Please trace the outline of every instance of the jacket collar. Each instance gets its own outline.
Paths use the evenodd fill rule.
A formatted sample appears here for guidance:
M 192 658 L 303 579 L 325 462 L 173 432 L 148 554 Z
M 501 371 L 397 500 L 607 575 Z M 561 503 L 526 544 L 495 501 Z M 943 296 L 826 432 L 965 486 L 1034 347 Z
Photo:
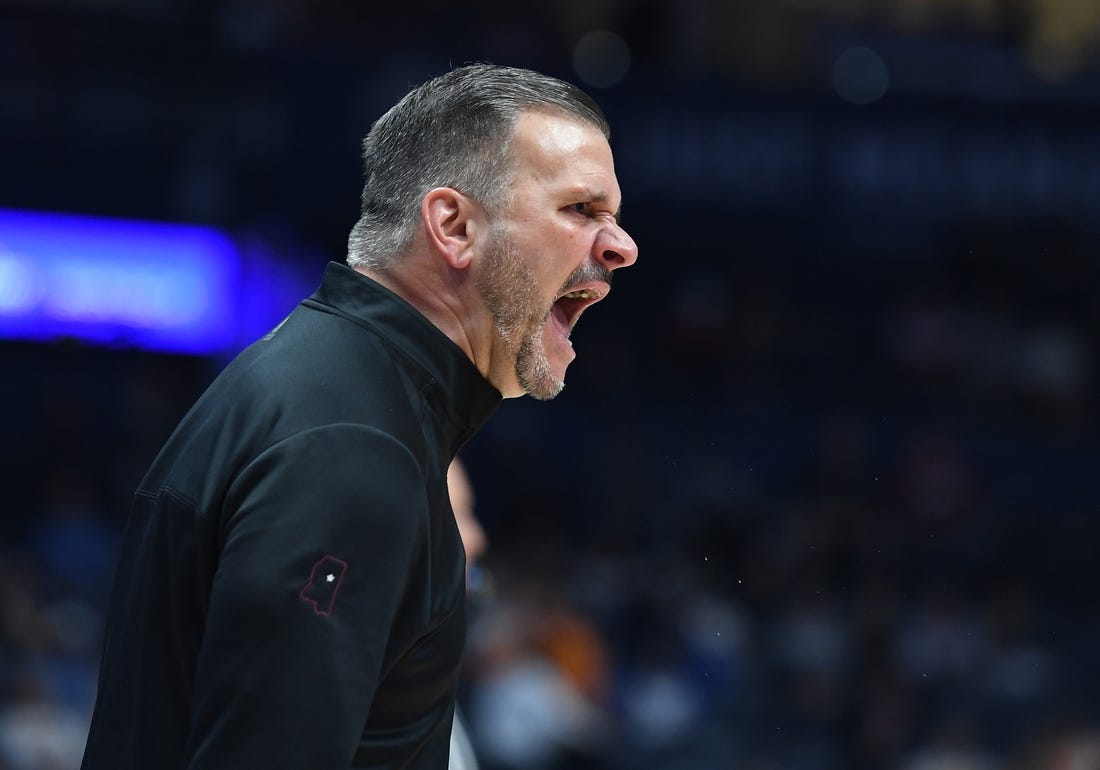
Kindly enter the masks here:
M 425 384 L 435 392 L 434 401 L 445 409 L 458 424 L 460 445 L 485 423 L 500 404 L 502 396 L 480 373 L 464 351 L 414 307 L 379 283 L 343 264 L 331 261 L 327 266 L 321 285 L 309 299 L 334 309 L 350 319 L 367 327 L 391 343 L 398 352 L 416 364 L 426 377 Z

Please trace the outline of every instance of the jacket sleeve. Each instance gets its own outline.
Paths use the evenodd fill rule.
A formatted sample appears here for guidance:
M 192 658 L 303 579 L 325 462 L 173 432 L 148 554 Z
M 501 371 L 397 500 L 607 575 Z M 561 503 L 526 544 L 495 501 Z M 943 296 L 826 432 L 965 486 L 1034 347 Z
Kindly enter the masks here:
M 335 425 L 308 431 L 282 441 L 252 461 L 232 483 L 222 515 L 224 539 L 212 586 L 206 626 L 197 662 L 192 723 L 188 743 L 189 769 L 348 767 L 369 714 L 397 617 L 427 556 L 428 505 L 423 476 L 411 453 L 391 437 L 360 425 Z

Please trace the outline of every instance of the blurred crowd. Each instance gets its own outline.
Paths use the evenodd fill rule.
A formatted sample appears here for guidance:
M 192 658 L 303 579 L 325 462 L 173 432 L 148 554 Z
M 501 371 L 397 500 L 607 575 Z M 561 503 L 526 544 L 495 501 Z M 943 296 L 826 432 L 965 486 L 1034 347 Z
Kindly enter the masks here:
M 1014 258 L 1031 247 L 986 234 L 964 240 L 918 280 L 853 256 L 830 258 L 829 276 L 811 270 L 813 294 L 801 297 L 786 265 L 733 267 L 698 287 L 688 274 L 673 280 L 661 301 L 674 306 L 649 333 L 666 342 L 654 357 L 637 360 L 615 349 L 614 330 L 579 336 L 578 349 L 626 368 L 620 379 L 591 364 L 566 436 L 557 436 L 538 410 L 521 404 L 470 451 L 481 489 L 510 480 L 493 500 L 488 558 L 498 595 L 474 626 L 468 672 L 470 717 L 485 753 L 503 768 L 896 768 L 900 770 L 1100 768 L 1100 669 L 1094 651 L 1100 628 L 1097 597 L 1100 496 L 1089 481 L 1100 457 L 1096 423 L 1096 265 L 1066 239 L 1051 238 L 1043 261 Z M 544 451 L 566 455 L 563 473 L 546 473 Z M 852 290 L 850 273 L 867 271 L 860 281 L 873 295 Z M 555 696 L 565 683 L 573 697 Z
M 641 323 L 610 303 L 577 330 L 578 358 L 568 390 L 554 403 L 511 402 L 464 451 L 489 545 L 483 562 L 471 575 L 471 625 L 461 704 L 487 770 L 566 770 L 570 768 L 678 768 L 976 770 L 1094 770 L 1100 766 L 1100 682 L 1097 543 L 1099 497 L 1090 480 L 1100 455 L 1096 432 L 1094 265 L 1064 237 L 1041 264 L 1011 258 L 1020 247 L 996 241 L 997 261 L 982 257 L 984 238 L 946 256 L 938 285 L 910 281 L 856 255 L 835 258 L 824 275 L 785 280 L 787 265 L 744 262 L 707 277 L 679 274 L 657 299 L 668 311 Z M 76 767 L 94 691 L 103 609 L 130 490 L 175 422 L 216 370 L 220 362 L 62 344 L 4 346 L 3 420 L 18 440 L 5 442 L 0 591 L 0 766 L 7 770 Z M 876 294 L 855 306 L 842 288 L 856 268 Z
M 383 103 L 451 63 L 480 59 L 531 66 L 587 84 L 609 111 L 626 202 L 623 220 L 641 246 L 640 262 L 578 327 L 568 389 L 551 404 L 510 401 L 464 450 L 489 548 L 470 581 L 471 622 L 460 704 L 485 770 L 1100 770 L 1100 516 L 1097 362 L 1100 358 L 1100 163 L 1093 128 L 1100 117 L 1100 5 L 1081 0 L 629 0 L 527 4 L 488 2 L 479 14 L 431 1 L 414 35 L 402 10 L 381 5 L 365 17 L 356 3 L 240 0 L 54 0 L 50 3 L 0 2 L 0 206 L 208 222 L 263 241 L 319 278 L 325 257 L 338 260 L 359 199 L 356 142 Z M 0 344 L 0 770 L 67 770 L 79 764 L 96 684 L 103 614 L 130 495 L 162 442 L 224 361 L 87 347 L 65 339 L 49 345 Z

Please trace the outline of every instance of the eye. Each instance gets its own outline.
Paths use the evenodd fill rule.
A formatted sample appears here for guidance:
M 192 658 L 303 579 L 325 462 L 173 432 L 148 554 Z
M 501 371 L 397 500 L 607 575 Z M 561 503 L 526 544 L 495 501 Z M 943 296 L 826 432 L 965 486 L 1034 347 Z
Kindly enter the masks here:
M 566 206 L 564 210 L 574 212 L 583 216 L 591 220 L 606 220 L 618 223 L 618 216 L 613 212 L 598 204 L 600 202 L 590 201 L 580 201 Z

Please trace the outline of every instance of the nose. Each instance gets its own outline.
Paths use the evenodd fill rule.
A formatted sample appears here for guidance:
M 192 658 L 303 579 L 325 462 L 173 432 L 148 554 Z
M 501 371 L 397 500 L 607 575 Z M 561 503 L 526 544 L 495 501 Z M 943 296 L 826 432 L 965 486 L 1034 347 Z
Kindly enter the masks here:
M 594 244 L 594 250 L 596 259 L 604 264 L 611 270 L 627 267 L 635 263 L 638 255 L 638 248 L 632 237 L 617 223 L 609 223 L 598 235 Z

